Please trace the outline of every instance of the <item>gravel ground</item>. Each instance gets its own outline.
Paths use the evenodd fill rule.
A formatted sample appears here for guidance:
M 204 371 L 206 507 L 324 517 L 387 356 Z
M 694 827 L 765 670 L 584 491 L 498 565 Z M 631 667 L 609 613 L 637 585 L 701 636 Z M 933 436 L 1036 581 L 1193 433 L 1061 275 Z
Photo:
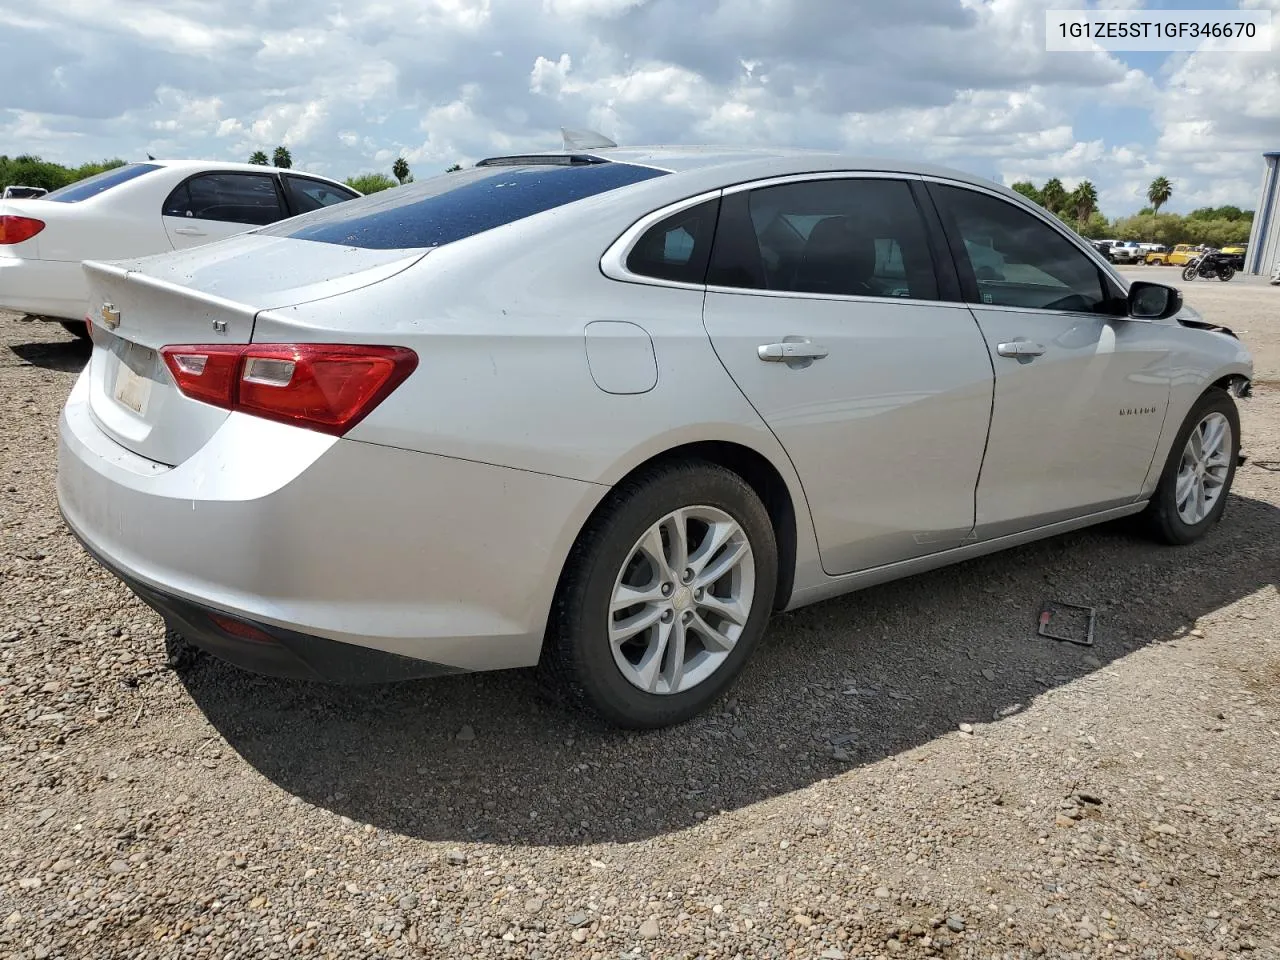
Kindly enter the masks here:
M 354 691 L 253 678 L 208 659 L 171 658 L 159 619 L 84 555 L 59 522 L 54 491 L 56 412 L 87 352 L 59 329 L 0 318 L 0 610 L 0 957 L 817 957 L 1280 957 L 1280 597 L 1280 290 L 1244 280 L 1186 284 L 1188 300 L 1209 317 L 1239 329 L 1260 351 L 1257 397 L 1242 405 L 1247 453 L 1223 524 L 1203 542 L 1183 550 L 1154 546 L 1117 524 L 1037 544 L 781 616 L 723 710 L 669 731 L 634 735 L 600 730 L 538 696 L 520 671 Z M 1053 597 L 1098 605 L 1098 644 L 1090 650 L 1033 637 L 1039 603 Z

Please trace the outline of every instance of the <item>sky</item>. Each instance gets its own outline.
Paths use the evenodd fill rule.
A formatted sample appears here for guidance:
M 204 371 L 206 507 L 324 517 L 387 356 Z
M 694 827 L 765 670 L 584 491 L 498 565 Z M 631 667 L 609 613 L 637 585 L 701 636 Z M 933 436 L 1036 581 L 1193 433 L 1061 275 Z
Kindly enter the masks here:
M 69 165 L 113 156 L 245 160 L 255 150 L 287 145 L 297 168 L 339 177 L 389 168 L 402 155 L 419 178 L 493 154 L 560 148 L 560 127 L 597 130 L 623 145 L 666 143 L 764 144 L 836 149 L 859 155 L 926 159 L 1008 183 L 1059 176 L 1068 187 L 1092 179 L 1108 216 L 1137 212 L 1153 177 L 1165 175 L 1174 185 L 1169 211 L 1229 203 L 1253 209 L 1262 180 L 1262 152 L 1280 150 L 1280 0 L 1164 0 L 1149 8 L 1252 8 L 1276 10 L 1276 39 L 1271 53 L 1046 53 L 1044 10 L 1083 6 L 1142 7 L 1142 0 L 592 0 L 41 0 L 37 3 L 0 0 L 0 154 L 31 153 Z

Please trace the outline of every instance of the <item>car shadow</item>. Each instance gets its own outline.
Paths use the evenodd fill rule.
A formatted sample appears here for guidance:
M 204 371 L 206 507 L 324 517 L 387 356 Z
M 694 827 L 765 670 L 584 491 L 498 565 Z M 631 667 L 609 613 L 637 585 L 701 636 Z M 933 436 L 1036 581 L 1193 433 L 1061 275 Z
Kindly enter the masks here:
M 1185 638 L 1197 619 L 1275 583 L 1280 569 L 1280 509 L 1261 501 L 1233 495 L 1223 523 L 1202 542 L 1181 549 L 1158 546 L 1136 535 L 1132 524 L 1111 524 L 997 554 L 777 616 L 736 687 L 713 711 L 677 728 L 640 733 L 609 730 L 540 695 L 529 671 L 511 671 L 367 688 L 347 688 L 253 677 L 206 656 L 181 671 L 190 695 L 234 750 L 263 775 L 304 801 L 377 827 L 421 839 L 557 845 L 631 841 L 687 827 L 708 815 L 756 803 L 934 740 L 965 723 L 990 723 L 1024 710 L 1043 693 L 1094 673 L 1146 645 Z M 1086 648 L 1035 636 L 1040 604 L 1053 598 L 1097 607 L 1097 645 Z M 475 738 L 456 736 L 465 725 Z
M 43 368 L 64 372 L 79 372 L 87 363 L 93 350 L 90 341 L 80 338 L 68 338 L 66 339 L 16 344 L 10 346 L 11 351 L 20 359 L 29 364 Z

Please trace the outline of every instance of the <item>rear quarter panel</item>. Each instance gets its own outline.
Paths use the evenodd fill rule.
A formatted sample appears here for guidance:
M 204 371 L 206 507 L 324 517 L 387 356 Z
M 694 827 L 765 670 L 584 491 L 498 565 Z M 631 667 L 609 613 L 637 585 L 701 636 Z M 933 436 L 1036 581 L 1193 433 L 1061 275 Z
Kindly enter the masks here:
M 398 275 L 350 294 L 259 313 L 253 336 L 254 341 L 331 339 L 410 346 L 420 355 L 417 371 L 348 436 L 353 439 L 609 485 L 646 460 L 682 444 L 703 441 L 736 442 L 761 454 L 779 471 L 791 493 L 798 524 L 797 581 L 818 569 L 812 525 L 800 482 L 776 439 L 723 370 L 702 325 L 703 291 L 620 282 L 605 277 L 599 270 L 600 255 L 635 218 L 602 217 L 563 208 L 442 247 Z M 643 328 L 652 339 L 658 370 L 657 383 L 645 393 L 605 394 L 592 379 L 583 336 L 588 323 L 601 320 L 627 321 Z M 577 533 L 575 526 L 562 546 L 565 554 Z
M 40 200 L 49 226 L 40 234 L 39 258 L 60 261 L 109 260 L 145 256 L 170 251 L 172 247 L 164 230 L 160 212 L 165 197 L 181 177 L 167 168 L 161 168 L 120 185 L 97 196 L 73 203 Z

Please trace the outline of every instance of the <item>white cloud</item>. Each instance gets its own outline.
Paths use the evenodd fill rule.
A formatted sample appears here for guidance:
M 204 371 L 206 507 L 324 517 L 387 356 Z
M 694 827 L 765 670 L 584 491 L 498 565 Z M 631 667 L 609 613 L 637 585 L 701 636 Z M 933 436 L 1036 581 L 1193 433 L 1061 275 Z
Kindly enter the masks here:
M 343 176 L 406 157 L 421 177 L 436 169 L 500 152 L 559 147 L 558 127 L 593 128 L 621 142 L 779 143 L 928 158 L 1008 182 L 1023 178 L 1092 179 L 1108 212 L 1121 213 L 1143 205 L 1146 183 L 1161 173 L 1175 181 L 1174 209 L 1212 202 L 1253 203 L 1263 150 L 1280 148 L 1280 54 L 1173 54 L 1162 68 L 1138 69 L 1105 52 L 1061 54 L 1045 51 L 1044 12 L 1061 0 L 898 0 L 890 4 L 778 0 L 329 0 L 323 7 L 272 0 L 45 0 L 22 11 L 0 10 L 7 51 L 0 61 L 0 137 L 9 152 L 35 152 L 67 163 L 113 155 L 244 157 L 286 143 L 300 167 Z M 1093 0 L 1098 7 L 1139 7 L 1141 0 Z M 1280 0 L 1244 0 L 1243 5 L 1280 10 Z

